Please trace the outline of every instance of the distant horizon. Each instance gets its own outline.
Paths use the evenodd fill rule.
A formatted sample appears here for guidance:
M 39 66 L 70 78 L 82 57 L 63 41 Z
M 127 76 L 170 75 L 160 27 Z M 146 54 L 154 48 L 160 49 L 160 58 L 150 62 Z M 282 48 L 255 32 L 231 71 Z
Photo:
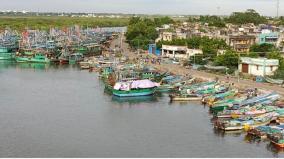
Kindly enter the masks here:
M 132 15 L 137 16 L 141 15 L 150 16 L 208 16 L 206 15 L 211 16 L 230 16 L 233 12 L 231 14 L 225 15 L 207 14 L 173 14 L 161 14 L 163 13 L 157 14 L 159 13 L 155 14 L 137 13 L 124 13 L 100 12 L 59 12 L 47 11 L 49 12 L 42 11 L 38 11 L 20 10 L 0 10 L 1 13 L 10 11 L 8 12 L 10 13 L 15 12 L 19 13 L 24 11 L 28 13 L 44 13 L 61 14 L 94 14 L 117 15 Z M 258 12 L 261 16 L 272 17 L 274 16 L 265 15 L 262 15 L 262 14 Z M 241 11 L 235 11 L 238 12 L 244 12 L 248 9 Z M 250 9 L 252 8 L 247 8 Z M 278 15 L 281 16 L 283 15 Z
M 11 10 L 12 11 L 24 11 L 46 13 L 80 13 L 123 14 L 146 15 L 216 15 L 225 16 L 229 15 L 234 12 L 242 12 L 248 9 L 253 9 L 262 15 L 267 16 L 276 16 L 277 4 L 277 0 L 207 0 L 137 0 L 88 0 L 72 1 L 72 3 L 68 0 L 12 0 L 8 1 L 4 1 L 1 3 L 0 10 L 3 11 Z M 279 7 L 279 16 L 284 15 L 284 10 L 280 10 L 284 7 L 284 2 L 280 2 Z

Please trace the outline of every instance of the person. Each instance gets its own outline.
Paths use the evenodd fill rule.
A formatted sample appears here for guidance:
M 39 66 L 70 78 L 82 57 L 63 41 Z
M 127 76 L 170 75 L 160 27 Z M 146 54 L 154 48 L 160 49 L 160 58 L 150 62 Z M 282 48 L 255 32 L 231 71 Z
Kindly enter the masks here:
M 219 82 L 219 79 L 216 75 L 215 80 L 217 82 Z
M 228 74 L 226 77 L 227 81 L 227 83 L 229 83 L 229 79 L 230 81 L 229 76 Z
M 202 103 L 204 106 L 205 108 L 206 104 L 205 97 L 203 94 L 202 99 Z
M 254 93 L 255 98 L 257 95 L 257 88 L 255 88 Z

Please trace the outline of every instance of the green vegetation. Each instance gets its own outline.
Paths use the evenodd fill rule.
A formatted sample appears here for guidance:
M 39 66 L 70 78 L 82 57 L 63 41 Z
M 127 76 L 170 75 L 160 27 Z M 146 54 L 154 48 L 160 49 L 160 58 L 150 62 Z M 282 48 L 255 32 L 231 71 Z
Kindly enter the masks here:
M 234 69 L 238 67 L 238 54 L 236 52 L 229 50 L 227 50 L 224 54 L 220 55 L 215 58 L 214 63 L 217 66 L 225 66 L 231 69 Z
M 199 21 L 204 24 L 204 23 L 208 23 L 209 26 L 221 27 L 225 27 L 225 21 L 219 17 L 217 16 L 200 16 Z
M 169 17 L 165 16 L 167 17 L 158 18 L 154 18 L 154 22 L 156 26 L 161 26 L 165 24 L 170 24 L 174 23 L 174 20 Z
M 279 70 L 284 70 L 284 59 L 281 54 L 281 53 L 277 51 L 273 51 L 269 53 L 265 56 L 269 59 L 278 59 L 279 61 Z
M 225 21 L 233 24 L 240 24 L 253 23 L 257 25 L 259 24 L 266 23 L 267 23 L 267 19 L 263 16 L 262 16 L 254 10 L 252 9 L 248 9 L 247 11 L 243 12 L 234 12 L 232 15 L 231 14 L 229 18 L 225 19 Z
M 277 71 L 275 72 L 274 77 L 274 78 L 279 79 L 283 79 L 284 77 L 284 58 L 282 57 L 280 52 L 276 51 L 273 51 L 269 53 L 265 56 L 269 59 L 278 59 L 279 61 L 279 67 Z
M 86 28 L 87 27 L 107 27 L 122 26 L 126 26 L 128 23 L 129 19 L 125 18 L 116 19 L 112 18 L 96 18 L 68 17 L 54 17 L 56 16 L 50 17 L 46 16 L 40 17 L 35 16 L 27 17 L 17 17 L 13 16 L 7 17 L 1 17 L 0 15 L 0 29 L 4 29 L 7 27 L 17 30 L 22 30 L 26 28 L 35 29 L 42 29 L 47 30 L 52 27 L 62 28 L 71 26 L 76 25 L 78 25 Z
M 191 56 L 189 60 L 192 64 L 196 64 L 203 65 L 207 64 L 208 60 L 204 58 L 203 59 L 203 55 L 197 55 L 195 56 Z
M 269 44 L 263 43 L 265 44 L 255 44 L 250 47 L 250 52 L 270 52 L 276 50 L 275 46 L 273 44 Z
M 158 34 L 155 28 L 165 24 L 173 23 L 173 20 L 168 17 L 158 18 L 154 18 L 154 20 L 146 18 L 134 17 L 132 17 L 129 21 L 128 30 L 127 28 L 126 38 L 131 47 L 138 48 L 147 49 L 148 44 L 153 43 L 158 36 Z
M 259 54 L 255 52 L 251 52 L 248 54 L 243 55 L 246 57 L 257 58 L 259 57 Z

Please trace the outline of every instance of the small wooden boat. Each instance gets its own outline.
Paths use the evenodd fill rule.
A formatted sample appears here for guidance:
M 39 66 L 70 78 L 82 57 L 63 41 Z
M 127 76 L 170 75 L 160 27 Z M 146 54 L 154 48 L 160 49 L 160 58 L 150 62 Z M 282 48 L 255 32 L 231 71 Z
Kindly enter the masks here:
M 284 143 L 279 143 L 272 140 L 271 139 L 271 143 L 277 147 L 280 148 L 284 148 Z
M 200 96 L 192 94 L 175 95 L 171 94 L 173 95 L 169 95 L 172 102 L 173 101 L 198 101 L 202 100 L 202 96 Z
M 273 118 L 275 114 L 273 113 L 268 113 L 254 118 L 246 119 L 236 119 L 221 121 L 216 121 L 214 125 L 215 127 L 225 131 L 245 130 L 248 130 L 255 127 L 268 125 L 274 118 Z
M 90 63 L 87 61 L 81 61 L 83 62 L 79 62 L 80 68 L 83 69 L 90 69 Z

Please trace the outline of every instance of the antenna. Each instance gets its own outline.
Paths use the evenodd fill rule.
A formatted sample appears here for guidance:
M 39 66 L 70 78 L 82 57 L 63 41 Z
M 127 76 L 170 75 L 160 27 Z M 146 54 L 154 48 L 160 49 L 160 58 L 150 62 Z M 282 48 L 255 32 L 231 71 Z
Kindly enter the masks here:
M 279 0 L 277 0 L 277 19 L 279 16 Z

